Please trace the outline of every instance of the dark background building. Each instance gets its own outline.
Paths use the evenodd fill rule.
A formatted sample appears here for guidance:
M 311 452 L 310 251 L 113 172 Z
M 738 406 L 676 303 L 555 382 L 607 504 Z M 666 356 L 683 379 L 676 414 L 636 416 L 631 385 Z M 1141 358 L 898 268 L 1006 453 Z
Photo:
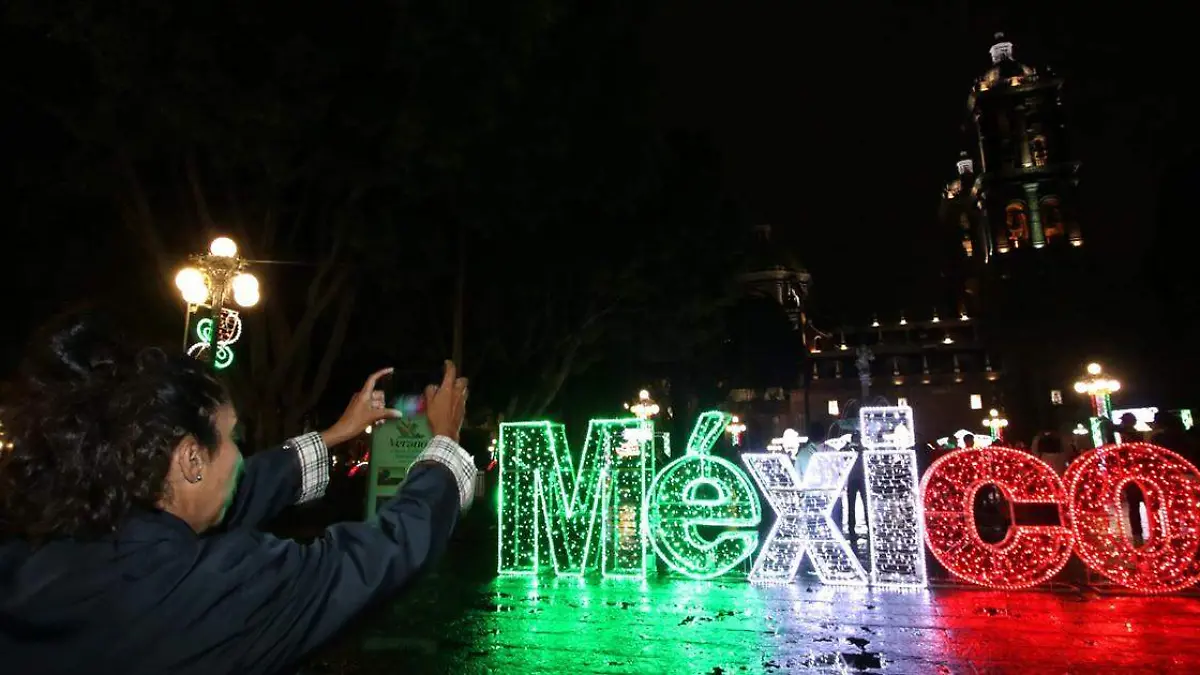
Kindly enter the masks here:
M 1091 292 L 1088 274 L 1094 274 L 1080 221 L 1079 192 L 1081 163 L 1073 156 L 1063 100 L 1064 80 L 1047 68 L 1037 69 L 1015 60 L 1013 43 L 998 33 L 988 52 L 992 65 L 974 82 L 967 99 L 963 150 L 956 164 L 957 176 L 946 185 L 940 209 L 944 246 L 934 246 L 921 264 L 935 269 L 941 282 L 926 291 L 888 297 L 868 316 L 874 298 L 867 298 L 847 316 L 824 307 L 809 321 L 809 272 L 770 240 L 770 228 L 760 226 L 752 266 L 740 279 L 751 297 L 770 300 L 786 313 L 795 332 L 796 359 L 804 364 L 790 388 L 780 381 L 731 388 L 729 403 L 767 438 L 783 430 L 854 417 L 859 404 L 906 403 L 916 410 L 918 436 L 926 442 L 963 428 L 984 432 L 981 422 L 991 408 L 1000 409 L 1011 421 L 1009 437 L 1026 440 L 1045 428 L 1064 431 L 1083 418 L 1085 407 L 1069 386 L 1097 351 L 1099 328 L 1112 310 L 1107 299 Z M 903 265 L 896 265 L 896 276 L 906 275 Z

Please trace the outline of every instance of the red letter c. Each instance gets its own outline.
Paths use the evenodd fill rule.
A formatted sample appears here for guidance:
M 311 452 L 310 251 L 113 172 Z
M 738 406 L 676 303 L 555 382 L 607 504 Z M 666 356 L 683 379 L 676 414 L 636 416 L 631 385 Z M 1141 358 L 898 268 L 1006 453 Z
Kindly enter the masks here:
M 956 450 L 933 463 L 921 483 L 927 542 L 935 557 L 954 575 L 976 584 L 998 588 L 1024 588 L 1047 581 L 1060 571 L 1070 558 L 1075 534 L 1066 525 L 1067 514 L 1064 484 L 1049 465 L 1028 453 L 1001 447 Z M 1011 507 L 1015 503 L 1058 504 L 1062 525 L 1011 525 L 1004 540 L 994 545 L 979 538 L 973 511 L 976 491 L 989 484 L 997 485 Z

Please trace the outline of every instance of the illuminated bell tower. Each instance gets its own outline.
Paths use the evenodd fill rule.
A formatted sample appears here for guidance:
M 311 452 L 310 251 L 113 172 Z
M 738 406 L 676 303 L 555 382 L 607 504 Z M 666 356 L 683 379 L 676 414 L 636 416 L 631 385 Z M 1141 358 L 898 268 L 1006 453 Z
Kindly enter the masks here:
M 1006 255 L 1025 255 L 1028 250 L 1078 247 L 1084 243 L 1077 219 L 1078 162 L 1072 158 L 1061 102 L 1062 79 L 1045 69 L 1042 73 L 1014 59 L 1013 45 L 999 33 L 989 51 L 993 66 L 976 81 L 967 102 L 974 123 L 975 147 L 961 157 L 958 164 L 959 179 L 948 184 L 943 199 L 957 206 L 943 211 L 961 228 L 969 228 L 970 235 L 962 238 L 966 255 L 987 263 Z
M 1063 80 L 1048 70 L 1037 70 L 1016 60 L 1013 44 L 998 33 L 989 51 L 991 67 L 977 79 L 966 102 L 969 112 L 955 178 L 945 185 L 941 207 L 943 242 L 957 249 L 960 263 L 951 267 L 963 287 L 968 312 L 978 319 L 984 345 L 1001 366 L 1007 417 L 1013 421 L 1012 433 L 1027 438 L 1039 429 L 1058 428 L 1064 414 L 1050 394 L 1075 375 L 1067 365 L 1095 331 L 1095 312 L 1086 310 L 1088 269 L 1078 217 L 1078 162 L 1072 156 L 1061 97 Z

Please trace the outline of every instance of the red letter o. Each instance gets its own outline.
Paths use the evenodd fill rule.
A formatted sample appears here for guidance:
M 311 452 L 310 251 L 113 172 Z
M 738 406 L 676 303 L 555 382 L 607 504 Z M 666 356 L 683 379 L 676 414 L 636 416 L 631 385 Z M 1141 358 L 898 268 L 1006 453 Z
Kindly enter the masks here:
M 998 544 L 990 544 L 980 539 L 975 524 L 973 509 L 976 492 L 987 484 L 997 485 L 1009 503 L 1033 503 L 1058 504 L 1062 519 L 1067 516 L 1064 484 L 1049 465 L 1028 453 L 1001 447 L 957 450 L 933 462 L 921 484 L 927 542 L 935 557 L 954 575 L 973 583 L 998 588 L 1024 588 L 1047 581 L 1061 570 L 1070 557 L 1074 536 L 1068 526 L 1010 526 L 1006 538 Z
M 1077 540 L 1077 553 L 1089 568 L 1128 588 L 1145 593 L 1163 593 L 1185 589 L 1200 581 L 1200 479 L 1196 467 L 1182 457 L 1164 448 L 1144 443 L 1132 443 L 1100 448 L 1086 453 L 1070 465 L 1065 477 L 1070 497 L 1071 517 Z M 1149 537 L 1141 547 L 1134 546 L 1127 535 L 1123 521 L 1122 498 L 1125 486 L 1132 482 L 1142 490 L 1147 513 Z

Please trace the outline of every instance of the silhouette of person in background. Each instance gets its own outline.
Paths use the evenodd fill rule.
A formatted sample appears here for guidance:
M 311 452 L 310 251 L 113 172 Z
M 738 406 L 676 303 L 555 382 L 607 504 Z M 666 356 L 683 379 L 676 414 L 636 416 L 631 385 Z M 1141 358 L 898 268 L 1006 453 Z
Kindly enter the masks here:
M 865 479 L 862 454 L 862 446 L 860 433 L 856 431 L 852 434 L 850 443 L 846 448 L 858 453 L 852 466 L 847 483 L 846 515 L 848 527 L 848 537 L 852 542 L 858 539 L 856 507 L 856 503 L 861 502 L 865 511 L 866 506 L 865 497 Z
M 1114 432 L 1119 435 L 1120 442 L 1125 443 L 1140 442 L 1145 440 L 1144 434 L 1140 431 L 1136 429 L 1137 420 L 1134 414 L 1130 413 L 1125 413 L 1120 419 L 1119 424 L 1115 427 Z
M 1196 446 L 1193 438 L 1184 427 L 1182 419 L 1177 415 L 1166 412 L 1161 412 L 1156 415 L 1154 422 L 1154 429 L 1151 439 L 1152 443 L 1181 455 L 1195 466 L 1197 462 Z

